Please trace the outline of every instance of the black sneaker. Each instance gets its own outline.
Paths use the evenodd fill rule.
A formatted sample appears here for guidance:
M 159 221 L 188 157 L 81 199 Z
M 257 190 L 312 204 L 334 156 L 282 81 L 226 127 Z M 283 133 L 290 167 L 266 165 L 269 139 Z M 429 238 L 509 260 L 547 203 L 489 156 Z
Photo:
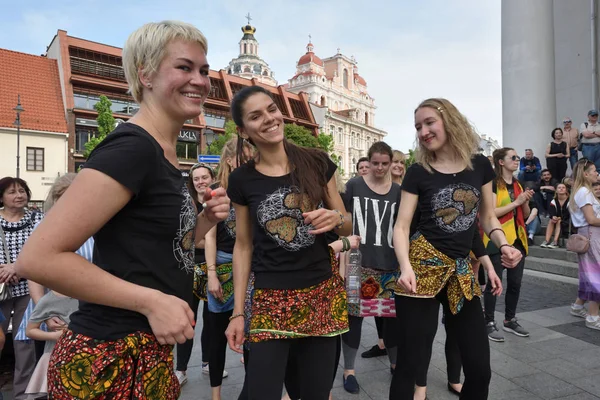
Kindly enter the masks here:
M 374 345 L 372 348 L 362 353 L 361 356 L 363 358 L 373 358 L 387 355 L 387 351 L 384 347 L 384 349 L 380 349 L 378 345 Z
M 350 375 L 347 377 L 343 377 L 343 383 L 344 389 L 348 392 L 352 394 L 356 394 L 360 392 L 360 387 L 354 375 Z
M 529 332 L 527 331 L 519 324 L 518 323 L 516 318 L 512 318 L 509 322 L 504 322 L 503 330 L 507 332 L 510 332 L 518 336 L 523 337 L 529 337 Z
M 499 331 L 494 321 L 490 321 L 492 322 L 487 323 L 487 331 L 489 340 L 491 340 L 497 342 L 504 342 L 504 338 L 502 334 Z

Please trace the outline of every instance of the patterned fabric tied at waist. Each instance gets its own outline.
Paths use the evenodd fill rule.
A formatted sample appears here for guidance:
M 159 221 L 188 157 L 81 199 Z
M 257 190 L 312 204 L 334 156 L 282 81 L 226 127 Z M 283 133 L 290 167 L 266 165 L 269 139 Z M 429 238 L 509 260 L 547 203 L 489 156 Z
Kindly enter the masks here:
M 455 259 L 450 258 L 433 247 L 419 231 L 412 236 L 410 243 L 409 258 L 416 277 L 417 288 L 416 293 L 408 293 L 398 286 L 396 294 L 411 297 L 434 298 L 446 285 L 450 309 L 453 314 L 460 312 L 465 300 L 472 300 L 475 296 L 481 297 L 481 289 L 474 276 L 470 261 L 470 257 Z
M 48 384 L 50 399 L 131 399 L 174 400 L 178 398 L 180 390 L 178 382 L 173 372 L 173 359 L 172 346 L 160 345 L 152 334 L 137 332 L 120 339 L 112 341 L 99 341 L 67 330 L 59 340 L 50 360 L 48 376 Z

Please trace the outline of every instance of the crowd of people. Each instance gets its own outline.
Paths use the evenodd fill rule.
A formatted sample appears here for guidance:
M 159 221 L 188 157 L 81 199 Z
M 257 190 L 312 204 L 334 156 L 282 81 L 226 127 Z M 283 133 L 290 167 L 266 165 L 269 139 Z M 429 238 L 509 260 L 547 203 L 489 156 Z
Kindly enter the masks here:
M 506 302 L 502 331 L 522 337 L 529 336 L 516 317 L 525 261 L 541 215 L 549 220 L 544 247 L 558 247 L 560 237 L 574 230 L 589 238 L 589 249 L 580 255 L 580 287 L 570 313 L 585 318 L 587 327 L 600 330 L 598 268 L 600 261 L 600 203 L 593 191 L 599 176 L 592 158 L 577 160 L 570 144 L 577 144 L 589 158 L 595 154 L 597 112 L 591 111 L 581 137 L 571 142 L 570 129 L 554 129 L 546 154 L 548 169 L 543 169 L 529 148 L 521 159 L 514 148 L 496 149 L 490 161 L 478 153 L 478 136 L 466 117 L 447 99 L 431 98 L 417 105 L 414 114 L 417 143 L 415 163 L 407 168 L 405 155 L 383 142 L 375 142 L 356 166 L 357 175 L 344 184 L 335 163 L 321 150 L 296 146 L 284 137 L 284 117 L 268 90 L 252 85 L 235 93 L 230 112 L 238 135 L 225 144 L 217 171 L 205 163 L 194 164 L 186 181 L 181 175 L 175 149 L 179 132 L 186 120 L 198 115 L 210 90 L 207 40 L 197 28 L 181 22 L 165 21 L 144 25 L 130 35 L 123 49 L 123 65 L 130 91 L 141 107 L 134 117 L 120 125 L 97 146 L 80 172 L 60 177 L 51 188 L 45 215 L 27 208 L 32 193 L 24 180 L 8 177 L 0 180 L 0 281 L 2 332 L 1 345 L 12 317 L 15 354 L 14 395 L 17 400 L 29 398 L 76 399 L 98 398 L 177 399 L 186 377 L 197 324 L 201 323 L 202 371 L 209 374 L 213 400 L 220 400 L 227 345 L 241 356 L 246 376 L 239 399 L 280 400 L 284 386 L 287 399 L 329 400 L 342 353 L 344 390 L 360 393 L 359 374 L 355 367 L 364 317 L 375 317 L 379 340 L 362 357 L 388 356 L 392 378 L 389 399 L 427 399 L 427 375 L 441 308 L 445 328 L 448 390 L 463 399 L 487 399 L 491 376 L 490 341 L 505 341 L 494 319 L 496 297 L 503 292 L 502 278 L 506 269 Z M 347 274 L 351 249 L 362 254 L 359 276 Z M 357 278 L 360 296 L 348 302 L 347 285 Z M 572 178 L 565 180 L 566 160 L 572 158 Z M 197 318 L 203 301 L 202 322 Z

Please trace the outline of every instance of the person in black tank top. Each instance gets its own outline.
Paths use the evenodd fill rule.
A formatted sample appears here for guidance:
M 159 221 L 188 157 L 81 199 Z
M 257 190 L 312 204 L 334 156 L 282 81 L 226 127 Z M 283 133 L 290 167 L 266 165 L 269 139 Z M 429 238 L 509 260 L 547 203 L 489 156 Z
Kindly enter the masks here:
M 567 169 L 567 161 L 569 157 L 569 149 L 566 141 L 563 141 L 563 132 L 561 128 L 555 128 L 551 134 L 553 141 L 549 143 L 546 149 L 546 164 L 547 168 L 551 173 L 553 178 L 555 178 L 560 183 L 565 176 Z

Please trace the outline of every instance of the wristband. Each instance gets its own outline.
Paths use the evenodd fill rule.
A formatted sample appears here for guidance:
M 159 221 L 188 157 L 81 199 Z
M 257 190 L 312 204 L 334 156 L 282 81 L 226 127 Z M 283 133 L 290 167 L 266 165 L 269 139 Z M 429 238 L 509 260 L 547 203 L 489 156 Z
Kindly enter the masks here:
M 507 247 L 516 248 L 512 245 L 508 244 L 504 244 L 500 246 L 499 245 L 499 249 L 500 251 L 503 247 Z
M 229 317 L 229 321 L 231 321 L 236 318 L 241 317 L 245 316 L 244 315 L 244 313 L 236 313 Z
M 217 265 L 213 264 L 207 267 L 207 271 L 216 271 L 216 266 Z M 212 267 L 214 268 L 211 268 Z
M 496 228 L 492 229 L 488 234 L 488 236 L 491 240 L 491 236 L 494 231 L 501 231 L 505 236 L 505 234 L 502 228 Z
M 343 245 L 342 252 L 346 252 L 346 251 L 350 250 L 351 247 L 349 239 L 346 237 L 342 237 L 340 238 L 341 240 Z

